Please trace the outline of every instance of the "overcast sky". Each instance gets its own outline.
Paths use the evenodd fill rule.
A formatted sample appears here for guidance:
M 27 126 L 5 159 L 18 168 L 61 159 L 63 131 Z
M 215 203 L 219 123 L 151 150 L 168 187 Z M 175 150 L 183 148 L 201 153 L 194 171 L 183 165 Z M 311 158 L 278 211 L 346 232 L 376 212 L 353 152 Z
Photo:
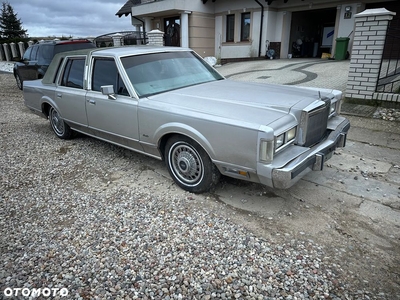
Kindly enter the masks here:
M 0 0 L 0 2 L 6 2 L 10 3 L 21 22 L 24 29 L 28 30 L 27 34 L 31 37 L 63 36 L 67 37 L 71 36 L 75 38 L 84 37 L 95 37 L 103 34 L 120 31 L 133 30 L 130 15 L 127 17 L 123 16 L 120 18 L 115 15 L 118 11 L 126 2 L 126 0 L 7 0 Z

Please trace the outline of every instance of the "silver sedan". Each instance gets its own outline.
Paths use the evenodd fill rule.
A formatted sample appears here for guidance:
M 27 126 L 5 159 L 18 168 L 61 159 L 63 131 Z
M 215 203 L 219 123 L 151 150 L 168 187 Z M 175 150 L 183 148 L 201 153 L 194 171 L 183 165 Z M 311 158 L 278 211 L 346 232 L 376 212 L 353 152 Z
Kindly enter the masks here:
M 309 171 L 322 169 L 325 161 L 329 159 L 336 148 L 344 146 L 350 125 L 346 118 L 339 116 L 342 93 L 338 91 L 230 81 L 226 79 L 190 49 L 162 47 L 141 46 L 77 51 L 61 53 L 54 58 L 43 80 L 27 81 L 24 86 L 25 104 L 34 112 L 49 119 L 52 129 L 59 138 L 66 139 L 73 137 L 74 132 L 80 132 L 165 161 L 168 171 L 178 186 L 188 191 L 198 193 L 207 191 L 217 184 L 221 174 L 278 188 L 289 188 Z

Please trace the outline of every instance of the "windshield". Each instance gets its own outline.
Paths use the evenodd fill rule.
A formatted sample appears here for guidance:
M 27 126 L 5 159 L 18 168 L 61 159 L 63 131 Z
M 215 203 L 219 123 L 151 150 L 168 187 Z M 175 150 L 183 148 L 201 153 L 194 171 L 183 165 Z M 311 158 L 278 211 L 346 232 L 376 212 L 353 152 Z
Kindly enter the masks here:
M 138 95 L 142 97 L 190 86 L 212 81 L 223 79 L 224 78 L 204 61 L 198 57 L 195 53 L 187 51 L 181 52 L 169 52 L 148 54 L 121 58 L 122 63 L 130 80 Z

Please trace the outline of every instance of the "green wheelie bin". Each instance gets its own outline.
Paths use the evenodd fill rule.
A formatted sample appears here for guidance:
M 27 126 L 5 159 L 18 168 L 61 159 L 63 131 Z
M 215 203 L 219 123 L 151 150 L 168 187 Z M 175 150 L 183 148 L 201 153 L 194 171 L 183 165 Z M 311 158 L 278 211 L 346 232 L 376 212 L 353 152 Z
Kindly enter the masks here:
M 338 37 L 340 38 L 336 38 L 335 58 L 335 60 L 345 60 L 347 55 L 347 50 L 350 38 L 346 37 Z

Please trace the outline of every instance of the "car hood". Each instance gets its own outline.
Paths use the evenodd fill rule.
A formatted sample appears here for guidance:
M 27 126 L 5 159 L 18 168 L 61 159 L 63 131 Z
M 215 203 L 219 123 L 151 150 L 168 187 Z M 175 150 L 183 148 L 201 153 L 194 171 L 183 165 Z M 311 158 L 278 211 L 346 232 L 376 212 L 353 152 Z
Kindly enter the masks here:
M 211 116 L 222 117 L 237 120 L 266 125 L 292 112 L 300 110 L 324 96 L 329 96 L 330 93 L 326 90 L 319 92 L 315 89 L 308 89 L 291 86 L 233 81 L 225 79 L 179 89 L 148 97 L 152 101 L 159 101 L 168 105 L 168 110 L 171 111 L 175 108 L 182 109 L 199 114 L 204 114 Z

